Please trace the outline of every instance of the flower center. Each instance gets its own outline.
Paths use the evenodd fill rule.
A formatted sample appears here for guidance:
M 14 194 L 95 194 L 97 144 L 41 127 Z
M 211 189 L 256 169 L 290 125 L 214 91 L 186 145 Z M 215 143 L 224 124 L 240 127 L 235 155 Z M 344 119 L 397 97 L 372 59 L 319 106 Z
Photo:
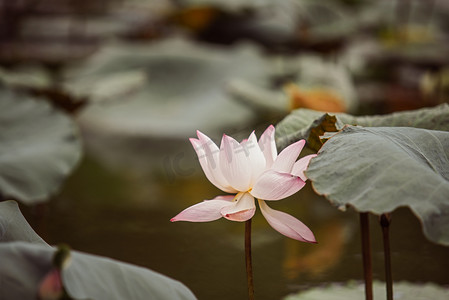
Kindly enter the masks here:
M 232 201 L 235 202 L 237 201 L 243 196 L 244 192 L 240 192 L 236 194 Z

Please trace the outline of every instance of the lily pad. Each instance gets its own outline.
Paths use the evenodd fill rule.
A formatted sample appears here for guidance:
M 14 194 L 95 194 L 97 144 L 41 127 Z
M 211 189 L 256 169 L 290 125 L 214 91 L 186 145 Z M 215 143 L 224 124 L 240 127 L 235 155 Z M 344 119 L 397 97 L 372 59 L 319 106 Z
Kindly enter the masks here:
M 133 299 L 156 299 L 185 300 L 196 299 L 190 290 L 181 283 L 165 276 L 144 268 L 102 257 L 87 254 L 76 251 L 71 251 L 71 263 L 62 270 L 62 277 L 63 283 L 70 296 L 76 299 L 110 300 Z M 0 254 L 3 259 L 0 268 L 0 278 L 2 278 L 2 288 L 0 292 L 1 299 L 36 299 L 40 282 L 53 269 L 52 258 L 56 249 L 49 247 L 23 242 L 10 242 L 8 243 L 0 243 Z
M 315 288 L 296 294 L 287 296 L 282 300 L 320 300 L 324 299 L 329 300 L 341 300 L 346 299 L 357 300 L 361 300 L 365 299 L 364 288 L 364 284 L 353 282 L 346 284 L 337 284 L 335 283 L 328 286 Z M 432 299 L 445 299 L 449 297 L 449 290 L 447 289 L 432 283 L 419 284 L 407 282 L 399 282 L 394 284 L 394 291 L 393 298 L 396 299 L 419 300 Z M 374 300 L 382 300 L 386 299 L 385 287 L 385 283 L 374 280 L 373 287 Z
M 379 214 L 391 212 L 399 207 L 406 206 L 410 208 L 422 223 L 425 236 L 433 242 L 449 246 L 449 132 L 402 127 L 378 127 L 366 128 L 355 126 L 347 126 L 328 140 L 319 151 L 317 157 L 312 160 L 306 173 L 317 193 L 323 195 L 335 205 L 339 207 L 349 205 L 361 212 L 371 212 L 375 214 Z
M 76 126 L 70 118 L 52 107 L 46 101 L 38 100 L 27 95 L 12 92 L 0 87 L 0 125 L 2 129 L 0 133 L 0 196 L 4 198 L 12 198 L 28 204 L 44 201 L 50 196 L 57 192 L 63 181 L 74 168 L 81 156 L 81 144 Z
M 7 86 L 11 87 L 28 88 L 41 89 L 45 88 L 49 88 L 52 84 L 50 75 L 42 68 L 36 67 L 32 67 L 29 66 L 25 67 L 16 68 L 11 70 L 2 68 L 0 68 L 0 82 Z
M 113 299 L 196 299 L 189 289 L 179 282 L 147 269 L 103 257 L 91 255 L 76 251 L 70 251 L 71 260 L 69 266 L 63 268 L 62 278 L 65 287 L 71 296 L 77 299 L 90 299 L 94 300 Z M 0 202 L 0 255 L 3 259 L 0 268 L 0 278 L 2 278 L 2 287 L 0 291 L 0 299 L 35 299 L 40 282 L 51 269 L 55 267 L 52 262 L 56 249 L 50 246 L 34 232 L 21 213 L 15 201 Z
M 3 242 L 17 241 L 21 241 L 44 245 L 48 245 L 31 227 L 21 213 L 19 208 L 17 202 L 10 200 L 8 201 L 0 202 L 0 241 Z
M 77 117 L 83 131 L 87 147 L 99 160 L 109 166 L 126 168 L 146 172 L 162 165 L 164 156 L 188 153 L 192 149 L 186 140 L 200 128 L 210 136 L 218 138 L 225 132 L 251 125 L 257 120 L 257 114 L 250 108 L 233 100 L 226 90 L 226 86 L 229 80 L 235 77 L 249 78 L 265 74 L 269 68 L 264 58 L 254 46 L 242 45 L 230 48 L 214 47 L 197 44 L 179 38 L 175 38 L 149 44 L 127 44 L 109 45 L 79 68 L 70 70 L 67 74 L 65 86 L 79 95 L 94 97 L 99 94 L 91 93 L 105 84 L 105 78 L 113 82 L 125 73 L 132 76 L 131 84 L 139 83 L 136 88 L 107 101 L 95 101 L 86 107 Z M 152 149 L 150 155 L 141 149 Z M 143 73 L 144 77 L 137 75 Z
M 355 88 L 349 73 L 343 65 L 329 62 L 322 59 L 316 56 L 309 55 L 299 58 L 291 58 L 281 57 L 272 61 L 272 69 L 277 70 L 262 80 L 253 81 L 238 79 L 231 81 L 229 85 L 229 90 L 232 95 L 237 98 L 260 110 L 264 110 L 280 112 L 286 114 L 292 109 L 300 107 L 324 111 L 351 112 L 355 111 L 357 107 L 357 100 Z M 281 82 L 283 86 L 272 83 L 278 78 L 286 78 Z
M 344 40 L 357 31 L 359 20 L 355 17 L 357 14 L 348 10 L 343 6 L 334 1 L 328 1 L 321 3 L 316 1 L 290 0 L 269 1 L 265 0 L 232 0 L 228 1 L 214 0 L 189 0 L 183 2 L 181 11 L 177 13 L 176 23 L 180 24 L 194 30 L 200 40 L 213 43 L 230 44 L 240 41 L 251 41 L 265 47 L 270 51 L 283 52 L 287 50 L 294 51 L 309 49 L 325 51 L 339 47 Z
M 385 115 L 365 116 L 355 116 L 342 113 L 328 114 L 312 110 L 304 109 L 299 109 L 294 111 L 280 122 L 276 127 L 277 145 L 283 148 L 295 141 L 302 139 L 308 140 L 310 148 L 318 150 L 322 144 L 319 137 L 326 132 L 337 131 L 345 125 L 359 125 L 367 127 L 381 127 L 385 126 L 404 127 L 412 127 L 428 129 L 449 131 L 449 104 L 443 104 L 432 108 L 425 108 L 417 110 L 393 113 Z
M 221 132 L 223 128 L 247 122 L 256 116 L 248 108 L 233 101 L 224 88 L 228 80 L 237 76 L 245 78 L 265 73 L 269 69 L 263 58 L 254 47 L 244 46 L 228 49 L 196 45 L 186 40 L 176 38 L 150 44 L 122 45 L 109 45 L 91 59 L 81 66 L 67 73 L 66 88 L 79 95 L 94 96 L 90 91 L 96 91 L 94 87 L 105 78 L 112 78 L 121 74 L 131 74 L 139 80 L 139 86 L 127 96 L 121 95 L 117 99 L 122 101 L 110 101 L 106 104 L 92 104 L 80 115 L 80 121 L 83 125 L 120 134 L 126 134 L 143 137 L 164 137 L 169 136 L 173 138 L 189 136 L 199 128 L 211 128 Z M 137 76 L 138 73 L 144 73 L 146 77 Z

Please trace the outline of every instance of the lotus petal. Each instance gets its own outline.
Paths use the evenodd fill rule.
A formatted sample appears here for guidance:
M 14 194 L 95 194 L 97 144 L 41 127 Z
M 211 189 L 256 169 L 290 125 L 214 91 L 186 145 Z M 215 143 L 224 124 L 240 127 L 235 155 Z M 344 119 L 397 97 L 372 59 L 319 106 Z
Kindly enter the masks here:
M 287 173 L 282 173 L 272 170 L 268 170 L 261 175 L 250 192 L 252 196 L 259 199 L 266 200 L 279 200 L 290 196 L 300 190 L 306 183 L 300 178 L 291 174 Z
M 224 178 L 219 169 L 218 162 L 218 158 L 219 150 L 215 143 L 206 136 L 209 141 L 202 139 L 195 139 L 193 138 L 189 139 L 193 147 L 196 152 L 201 166 L 208 180 L 218 188 L 223 191 L 231 193 L 235 193 L 237 191 L 235 189 L 231 188 Z M 197 134 L 200 136 L 200 133 Z
M 223 135 L 219 156 L 220 162 L 220 168 L 224 177 L 229 183 L 233 188 L 239 191 L 246 191 L 250 188 L 251 174 L 251 167 L 249 158 L 249 154 L 236 140 L 229 136 Z
M 311 230 L 299 220 L 288 214 L 280 211 L 275 210 L 269 207 L 265 202 L 266 201 L 259 200 L 259 205 L 263 215 L 271 226 L 277 231 L 284 235 L 293 239 L 298 240 L 303 242 L 316 243 L 316 240 Z
M 207 222 L 216 220 L 221 218 L 223 216 L 220 212 L 223 208 L 227 206 L 232 205 L 232 200 L 235 196 L 219 196 L 211 200 L 206 200 L 204 201 L 189 207 L 184 210 L 170 220 L 172 222 L 180 221 L 199 222 Z
M 258 143 L 260 148 L 264 155 L 266 160 L 266 168 L 270 168 L 272 165 L 277 156 L 277 150 L 275 140 L 275 127 L 271 124 L 264 132 L 259 139 Z
M 316 154 L 312 154 L 304 157 L 297 161 L 294 165 L 291 173 L 296 176 L 298 176 L 304 181 L 308 180 L 307 179 L 307 177 L 304 173 L 304 172 L 307 168 L 309 164 L 311 159 L 317 156 Z
M 265 169 L 266 165 L 266 160 L 264 155 L 259 146 L 254 130 L 246 141 L 241 143 L 242 146 L 248 154 L 252 173 L 251 176 L 251 180 L 250 184 L 253 185 L 257 179 Z
M 248 193 L 239 193 L 236 197 L 237 201 L 233 202 L 233 205 L 224 206 L 221 210 L 221 214 L 227 219 L 234 221 L 244 221 L 248 220 L 252 218 L 255 212 L 256 208 L 253 196 Z
M 297 159 L 304 146 L 306 141 L 305 140 L 301 140 L 297 142 L 290 145 L 283 150 L 281 152 L 278 156 L 274 162 L 272 166 L 272 169 L 277 171 L 280 172 L 290 173 L 292 170 L 293 166 Z

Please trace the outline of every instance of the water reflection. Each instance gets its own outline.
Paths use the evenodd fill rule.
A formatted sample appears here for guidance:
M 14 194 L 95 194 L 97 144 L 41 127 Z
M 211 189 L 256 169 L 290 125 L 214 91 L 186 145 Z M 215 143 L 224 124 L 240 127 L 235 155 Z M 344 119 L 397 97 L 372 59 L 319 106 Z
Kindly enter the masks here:
M 162 174 L 145 175 L 128 170 L 110 171 L 87 156 L 79 168 L 66 184 L 61 194 L 50 202 L 44 218 L 33 224 L 39 234 L 51 244 L 65 242 L 78 250 L 114 258 L 146 267 L 182 281 L 201 299 L 244 299 L 246 295 L 246 285 L 243 248 L 244 224 L 222 220 L 207 223 L 169 222 L 170 218 L 186 207 L 204 199 L 210 199 L 221 193 L 198 171 L 189 176 L 178 176 L 169 180 Z M 258 299 L 280 299 L 287 294 L 328 282 L 340 282 L 350 280 L 361 280 L 362 272 L 358 226 L 358 215 L 352 211 L 342 212 L 329 205 L 328 201 L 315 195 L 308 185 L 295 196 L 272 204 L 272 208 L 284 211 L 300 219 L 313 230 L 319 243 L 315 245 L 305 244 L 286 238 L 271 228 L 260 213 L 256 213 L 253 224 L 253 253 L 256 293 Z M 449 248 L 434 245 L 424 239 L 418 220 L 406 209 L 401 209 L 394 214 L 391 230 L 393 257 L 393 279 L 423 282 L 430 281 L 445 285 L 449 285 Z M 383 281 L 383 257 L 380 230 L 376 224 L 377 220 L 374 216 L 371 220 L 374 277 Z M 28 219 L 34 221 L 30 209 L 23 207 Z
M 331 220 L 314 229 L 315 235 L 320 236 L 319 247 L 310 248 L 290 240 L 286 240 L 286 257 L 283 264 L 285 277 L 290 280 L 297 279 L 303 273 L 313 278 L 319 279 L 327 271 L 335 267 L 340 260 L 346 243 L 349 237 L 346 233 L 345 223 L 337 219 Z

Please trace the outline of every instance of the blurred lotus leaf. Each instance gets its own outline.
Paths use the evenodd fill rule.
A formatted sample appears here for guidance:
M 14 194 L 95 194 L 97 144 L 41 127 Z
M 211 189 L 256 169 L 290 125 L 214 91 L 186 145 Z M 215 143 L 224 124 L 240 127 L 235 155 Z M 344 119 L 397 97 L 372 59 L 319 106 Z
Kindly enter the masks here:
M 16 199 L 27 204 L 30 204 L 46 200 L 58 190 L 64 180 L 75 167 L 81 156 L 81 145 L 76 126 L 69 117 L 53 108 L 46 101 L 33 98 L 24 94 L 14 93 L 0 87 L 0 123 L 2 129 L 0 135 L 0 194 L 3 199 L 10 198 Z
M 277 141 L 277 145 L 282 148 L 298 140 L 303 139 L 308 140 L 308 146 L 316 151 L 321 147 L 322 143 L 320 137 L 326 132 L 335 132 L 341 129 L 345 125 L 359 125 L 367 127 L 381 127 L 385 126 L 404 127 L 412 127 L 428 129 L 449 131 L 449 104 L 442 104 L 432 108 L 425 108 L 417 110 L 393 113 L 392 114 L 371 116 L 355 116 L 347 114 L 328 114 L 316 111 L 305 109 L 298 109 L 294 111 L 280 122 L 276 127 Z
M 77 251 L 70 251 L 71 259 L 70 264 L 62 269 L 62 278 L 63 284 L 69 295 L 75 299 L 93 299 L 97 300 L 130 299 L 180 299 L 196 299 L 190 290 L 181 283 L 151 270 L 110 259 L 82 253 Z M 7 243 L 0 243 L 0 255 L 4 258 L 0 270 L 0 275 L 3 279 L 0 295 L 3 299 L 35 299 L 38 292 L 39 285 L 44 277 L 53 269 L 52 259 L 56 249 L 51 247 L 23 242 L 11 242 Z
M 336 1 L 319 1 L 301 0 L 299 1 L 292 1 L 297 3 L 299 16 L 299 32 L 300 43 L 311 48 L 315 48 L 318 46 L 317 50 L 331 50 L 326 48 L 332 45 L 336 46 L 355 33 L 360 29 L 359 26 L 360 21 L 358 17 L 359 11 L 354 8 L 354 12 L 346 6 L 341 5 Z M 320 43 L 324 46 L 319 47 Z
M 0 68 L 0 82 L 9 87 L 30 88 L 37 89 L 48 88 L 52 85 L 50 74 L 43 69 L 38 67 L 26 66 L 17 68 L 11 69 Z
M 437 99 L 438 102 L 443 102 L 448 101 L 449 97 L 449 68 L 444 68 L 436 72 L 428 72 L 423 75 L 420 81 L 420 90 L 424 95 L 426 97 L 432 99 Z
M 282 112 L 286 114 L 292 109 L 299 108 L 308 108 L 316 110 L 332 112 L 351 112 L 356 110 L 357 106 L 357 99 L 354 85 L 350 75 L 343 65 L 328 62 L 316 56 L 303 56 L 299 58 L 286 58 L 282 57 L 272 62 L 274 71 L 270 76 L 262 81 L 251 82 L 247 80 L 236 79 L 229 83 L 229 90 L 232 95 L 258 109 Z M 276 81 L 281 81 L 277 84 L 276 85 Z
M 139 89 L 147 82 L 146 74 L 141 71 L 137 70 L 135 71 L 127 71 L 110 74 L 105 74 L 105 76 L 94 81 L 88 76 L 85 78 L 81 78 L 72 85 L 68 85 L 67 88 L 68 92 L 78 98 L 88 97 L 89 101 L 99 101 L 129 97 L 134 91 Z
M 329 300 L 341 300 L 345 299 L 360 300 L 364 299 L 364 285 L 360 283 L 352 282 L 344 284 L 336 284 L 336 283 L 323 287 L 318 287 L 287 296 L 282 300 L 320 300 L 324 299 Z M 397 282 L 394 286 L 394 297 L 398 299 L 418 300 L 429 299 L 444 299 L 449 297 L 449 290 L 433 283 L 427 283 L 423 284 L 406 282 Z M 385 283 L 374 280 L 373 287 L 374 300 L 382 300 L 386 299 L 385 290 Z
M 386 68 L 391 69 L 392 65 L 404 63 L 410 65 L 434 69 L 448 64 L 449 60 L 447 54 L 449 48 L 447 30 L 447 21 L 449 14 L 449 6 L 443 1 L 434 1 L 430 3 L 425 3 L 421 1 L 386 1 L 373 1 L 362 9 L 358 17 L 360 26 L 367 28 L 372 32 L 377 32 L 377 36 L 360 35 L 351 39 L 345 48 L 344 59 L 351 69 L 358 73 L 370 72 L 374 65 L 384 64 Z
M 291 0 L 269 1 L 263 0 L 253 1 L 241 0 L 227 1 L 205 0 L 190 0 L 183 2 L 179 11 L 174 12 L 171 19 L 174 23 L 191 29 L 200 40 L 214 43 L 229 44 L 244 40 L 249 40 L 264 46 L 268 49 L 285 50 L 285 49 L 296 50 L 300 48 L 310 48 L 316 50 L 328 51 L 337 47 L 347 36 L 356 31 L 358 19 L 352 17 L 345 7 L 334 1 L 325 1 L 325 3 L 303 0 Z
M 317 193 L 324 196 L 337 207 L 349 205 L 361 212 L 371 212 L 378 215 L 390 212 L 401 206 L 408 206 L 422 223 L 425 236 L 433 242 L 449 246 L 449 139 L 449 132 L 405 127 L 370 127 L 346 126 L 339 132 L 326 141 L 318 153 L 317 157 L 312 160 L 306 173 Z
M 215 7 L 229 11 L 239 11 L 250 8 L 250 9 L 254 9 L 258 7 L 262 7 L 268 5 L 272 3 L 272 1 L 266 0 L 231 0 L 227 1 L 217 0 L 187 0 L 182 1 L 183 7 L 204 7 L 206 6 L 211 7 Z M 291 0 L 282 0 L 279 2 L 288 2 Z
M 234 101 L 225 88 L 229 80 L 236 77 L 250 79 L 268 73 L 269 65 L 256 47 L 249 45 L 241 45 L 230 48 L 214 47 L 198 44 L 179 38 L 174 38 L 148 44 L 116 44 L 106 47 L 81 65 L 67 71 L 64 87 L 79 96 L 108 98 L 108 101 L 92 101 L 77 117 L 85 135 L 88 148 L 108 165 L 122 164 L 128 168 L 133 166 L 144 172 L 161 163 L 161 155 L 192 151 L 186 140 L 199 129 L 214 137 L 221 137 L 224 131 L 249 125 L 257 119 L 257 115 L 250 107 Z M 141 149 L 151 149 L 151 157 Z
M 63 284 L 69 295 L 75 299 L 93 299 L 97 300 L 108 299 L 196 299 L 189 289 L 179 282 L 147 269 L 106 258 L 82 253 L 77 251 L 71 251 L 65 245 L 56 249 L 50 246 L 34 232 L 21 213 L 15 201 L 0 202 L 0 255 L 3 259 L 0 268 L 0 278 L 2 278 L 2 287 L 0 291 L 0 298 L 5 300 L 22 299 L 36 299 L 40 283 L 55 268 L 61 270 Z M 70 262 L 65 260 L 70 256 Z
M 105 78 L 112 83 L 110 90 L 121 90 L 115 85 L 120 84 L 122 76 L 127 78 L 124 85 L 130 84 L 135 87 L 128 90 L 129 94 L 110 95 L 113 99 L 122 98 L 126 100 L 90 105 L 82 114 L 80 120 L 82 124 L 117 132 L 143 136 L 160 136 L 183 137 L 191 135 L 197 128 L 207 128 L 218 131 L 235 124 L 244 124 L 255 117 L 252 111 L 242 105 L 232 101 L 223 88 L 227 81 L 236 76 L 247 78 L 266 73 L 268 67 L 264 60 L 253 47 L 245 46 L 233 48 L 228 50 L 197 45 L 181 39 L 172 39 L 150 44 L 128 45 L 116 45 L 104 49 L 81 66 L 68 72 L 66 86 L 70 91 L 90 97 L 95 97 L 99 85 L 105 96 L 108 91 Z

